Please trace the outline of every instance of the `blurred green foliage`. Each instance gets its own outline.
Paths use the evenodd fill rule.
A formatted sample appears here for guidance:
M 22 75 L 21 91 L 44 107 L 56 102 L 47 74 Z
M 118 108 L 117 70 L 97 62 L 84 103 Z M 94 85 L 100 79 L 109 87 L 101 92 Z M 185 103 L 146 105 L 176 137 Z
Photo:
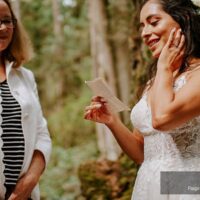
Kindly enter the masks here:
M 65 6 L 61 0 L 60 2 L 60 17 L 63 33 L 63 41 L 59 42 L 59 38 L 55 38 L 53 30 L 52 1 L 48 0 L 38 1 L 27 1 L 29 0 L 21 2 L 21 9 L 23 22 L 31 37 L 35 51 L 35 57 L 28 65 L 35 73 L 42 105 L 45 115 L 48 119 L 50 132 L 55 145 L 59 145 L 65 148 L 79 144 L 85 141 L 94 139 L 94 133 L 92 137 L 90 132 L 94 132 L 94 125 L 83 120 L 84 107 L 88 104 L 91 94 L 84 84 L 84 81 L 90 79 L 91 66 L 91 62 L 89 40 L 89 29 L 88 25 L 86 1 L 84 0 L 79 1 L 73 6 Z M 84 133 L 80 131 L 84 129 Z
M 131 196 L 133 187 L 134 180 L 136 176 L 138 166 L 135 165 L 126 155 L 122 155 L 119 160 L 114 162 L 106 160 L 95 161 L 91 161 L 80 165 L 78 172 L 79 172 L 79 177 L 81 181 L 82 185 L 81 184 L 82 194 L 84 198 L 85 196 L 87 200 L 100 200 L 98 199 L 107 200 L 129 200 Z
M 92 141 L 86 144 L 75 147 L 67 148 L 69 149 L 64 149 L 60 146 L 55 146 L 52 154 L 51 161 L 42 179 L 41 184 L 41 200 L 73 200 L 80 195 L 80 184 L 78 179 L 77 172 L 79 166 L 83 161 L 88 160 L 95 160 L 98 154 L 96 142 Z
M 84 107 L 87 105 L 92 94 L 85 85 L 84 81 L 90 79 L 91 75 L 91 62 L 89 38 L 89 27 L 87 15 L 87 6 L 85 0 L 77 0 L 73 6 L 65 6 L 61 0 L 58 0 L 61 14 L 60 18 L 62 26 L 63 36 L 62 41 L 54 35 L 53 29 L 52 0 L 38 0 L 34 1 L 28 0 L 22 0 L 20 5 L 22 20 L 32 40 L 35 53 L 34 59 L 25 66 L 31 68 L 35 75 L 38 86 L 39 94 L 45 117 L 47 118 L 50 132 L 53 142 L 53 150 L 50 162 L 46 171 L 41 181 L 41 198 L 44 200 L 74 200 L 76 196 L 80 193 L 80 184 L 77 175 L 77 169 L 80 163 L 86 160 L 98 158 L 98 155 L 94 124 L 84 120 L 83 117 Z
M 73 0 L 74 4 L 66 6 L 63 4 L 63 0 L 58 0 L 60 8 L 60 17 L 62 28 L 62 39 L 55 37 L 53 29 L 52 0 L 21 0 L 21 14 L 23 22 L 32 39 L 35 52 L 35 58 L 26 66 L 32 69 L 36 77 L 38 85 L 39 94 L 45 117 L 47 118 L 49 128 L 53 143 L 53 150 L 51 159 L 47 169 L 41 181 L 41 200 L 81 200 L 87 198 L 80 195 L 80 184 L 77 175 L 77 170 L 79 169 L 79 178 L 85 183 L 85 187 L 94 183 L 93 191 L 88 191 L 82 184 L 82 190 L 90 196 L 94 193 L 101 195 L 97 199 L 112 199 L 113 195 L 122 200 L 130 199 L 133 181 L 136 171 L 134 164 L 129 159 L 122 157 L 117 163 L 106 162 L 106 165 L 110 167 L 110 174 L 120 182 L 114 188 L 107 176 L 104 176 L 96 161 L 88 162 L 92 165 L 87 165 L 86 160 L 96 160 L 98 156 L 95 131 L 95 127 L 93 123 L 83 120 L 84 107 L 88 104 L 92 94 L 85 85 L 83 81 L 91 79 L 91 73 L 92 63 L 90 53 L 89 24 L 87 16 L 87 0 Z M 95 173 L 102 173 L 100 179 Z M 96 186 L 101 186 L 100 192 L 96 192 L 99 188 Z M 78 168 L 81 163 L 85 163 L 80 168 Z

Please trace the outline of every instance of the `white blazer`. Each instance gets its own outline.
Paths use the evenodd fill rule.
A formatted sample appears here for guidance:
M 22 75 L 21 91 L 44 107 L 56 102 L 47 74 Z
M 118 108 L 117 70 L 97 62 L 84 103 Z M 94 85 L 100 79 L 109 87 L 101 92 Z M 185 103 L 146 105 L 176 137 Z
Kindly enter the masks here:
M 16 99 L 20 105 L 22 110 L 22 127 L 25 140 L 25 154 L 24 161 L 21 172 L 20 177 L 28 170 L 32 157 L 34 150 L 39 150 L 44 156 L 46 164 L 48 163 L 51 151 L 51 141 L 47 127 L 47 123 L 43 116 L 37 93 L 37 87 L 34 78 L 33 73 L 29 70 L 22 67 L 16 68 L 12 67 L 13 63 L 8 63 L 7 61 L 6 66 L 6 75 L 8 84 L 10 88 L 11 93 Z M 2 161 L 3 155 L 2 148 L 1 150 L 2 145 L 2 141 L 1 136 L 0 139 L 0 200 L 4 199 L 5 193 L 6 191 L 4 185 L 5 178 L 3 174 L 4 169 L 4 165 Z M 38 188 L 38 184 L 34 189 L 31 195 L 32 200 L 40 200 L 39 186 Z M 0 136 L 2 135 L 2 129 L 0 125 Z M 0 110 L 2 110 L 1 103 L 0 105 Z M 0 123 L 2 120 L 0 117 Z

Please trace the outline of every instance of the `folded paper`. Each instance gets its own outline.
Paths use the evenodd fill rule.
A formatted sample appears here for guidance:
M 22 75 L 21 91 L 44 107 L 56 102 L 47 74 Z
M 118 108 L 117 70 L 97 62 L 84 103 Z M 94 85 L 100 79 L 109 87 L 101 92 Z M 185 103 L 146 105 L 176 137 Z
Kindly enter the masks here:
M 100 96 L 105 98 L 105 99 L 108 103 L 109 108 L 114 112 L 119 112 L 127 110 L 130 110 L 130 108 L 126 105 L 114 95 L 112 91 L 106 83 L 102 78 L 96 78 L 96 79 L 89 81 L 85 81 L 85 82 L 92 91 L 95 96 Z

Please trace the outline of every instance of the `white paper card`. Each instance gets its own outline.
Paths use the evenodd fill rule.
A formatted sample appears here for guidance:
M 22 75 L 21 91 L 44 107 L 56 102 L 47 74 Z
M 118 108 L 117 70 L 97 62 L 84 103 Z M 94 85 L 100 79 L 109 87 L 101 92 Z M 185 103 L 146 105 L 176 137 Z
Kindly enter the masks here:
M 106 83 L 102 78 L 97 78 L 91 81 L 85 81 L 85 82 L 92 91 L 94 95 L 104 97 L 105 99 L 108 103 L 109 108 L 114 112 L 120 112 L 126 110 L 130 110 L 130 108 L 121 101 L 114 95 L 109 87 Z

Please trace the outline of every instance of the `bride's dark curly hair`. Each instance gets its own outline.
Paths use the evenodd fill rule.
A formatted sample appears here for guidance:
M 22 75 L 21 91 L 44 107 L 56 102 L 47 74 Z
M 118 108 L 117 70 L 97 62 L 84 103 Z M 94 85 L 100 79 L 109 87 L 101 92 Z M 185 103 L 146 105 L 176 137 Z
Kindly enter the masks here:
M 191 0 L 156 0 L 154 1 L 160 3 L 164 11 L 170 15 L 180 26 L 182 30 L 182 32 L 185 36 L 185 53 L 183 59 L 183 63 L 181 67 L 180 68 L 180 73 L 184 71 L 187 68 L 189 59 L 190 57 L 200 58 L 200 7 L 196 6 Z M 141 8 L 149 1 L 152 1 L 150 0 L 143 0 Z

